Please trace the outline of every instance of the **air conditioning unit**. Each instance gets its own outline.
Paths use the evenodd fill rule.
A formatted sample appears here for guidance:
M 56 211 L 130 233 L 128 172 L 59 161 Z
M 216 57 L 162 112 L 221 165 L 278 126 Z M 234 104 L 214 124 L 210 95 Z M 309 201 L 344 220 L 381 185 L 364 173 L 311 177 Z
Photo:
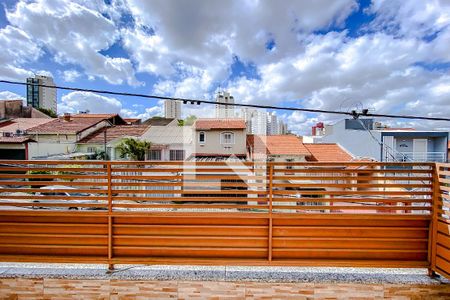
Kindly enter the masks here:
M 12 137 L 13 135 L 13 133 L 9 132 L 3 132 L 3 137 Z
M 17 136 L 23 135 L 26 133 L 22 130 L 18 129 L 17 128 L 16 133 Z

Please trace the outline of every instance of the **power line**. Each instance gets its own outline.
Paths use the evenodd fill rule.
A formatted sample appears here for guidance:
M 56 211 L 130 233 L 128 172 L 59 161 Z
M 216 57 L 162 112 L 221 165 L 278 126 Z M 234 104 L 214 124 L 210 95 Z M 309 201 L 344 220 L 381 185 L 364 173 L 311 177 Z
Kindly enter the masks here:
M 245 107 L 266 109 L 270 109 L 316 113 L 332 114 L 347 115 L 356 118 L 360 116 L 375 117 L 394 118 L 430 120 L 437 121 L 450 121 L 450 118 L 430 117 L 421 116 L 403 115 L 381 114 L 374 114 L 362 111 L 364 113 L 337 111 L 305 108 L 289 107 L 266 105 L 235 103 L 226 103 L 207 100 L 187 98 L 162 96 L 123 92 L 117 92 L 105 90 L 88 89 L 82 88 L 63 86 L 55 86 L 22 82 L 5 80 L 0 80 L 0 83 L 28 86 L 28 85 L 32 85 L 41 87 L 72 91 L 90 92 L 94 93 L 111 95 L 122 96 L 137 97 L 151 99 L 177 101 L 181 101 L 185 104 L 189 103 L 194 104 L 202 104 L 200 103 L 226 106 Z

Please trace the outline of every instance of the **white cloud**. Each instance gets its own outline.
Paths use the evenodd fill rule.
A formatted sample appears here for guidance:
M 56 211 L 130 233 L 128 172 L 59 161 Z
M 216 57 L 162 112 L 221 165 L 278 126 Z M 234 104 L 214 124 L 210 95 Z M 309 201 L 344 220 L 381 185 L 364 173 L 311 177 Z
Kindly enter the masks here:
M 371 27 L 374 30 L 385 30 L 396 35 L 407 36 L 422 37 L 432 35 L 441 30 L 450 24 L 450 2 L 445 0 L 430 0 L 426 1 L 420 0 L 411 0 L 407 1 L 397 0 L 373 0 L 370 7 L 367 12 L 376 14 L 375 20 L 372 22 Z
M 9 91 L 1 91 L 0 94 L 0 100 L 19 100 L 19 99 L 24 101 L 25 103 L 26 99 L 26 98 L 13 92 Z
M 65 82 L 73 82 L 80 77 L 81 77 L 81 73 L 75 70 L 67 70 L 63 72 L 63 77 Z
M 111 97 L 107 97 L 100 95 L 88 92 L 77 92 L 72 92 L 66 95 L 62 96 L 61 101 L 58 105 L 58 113 L 77 113 L 80 111 L 84 111 L 89 110 L 90 113 L 119 113 L 122 109 L 122 103 L 115 98 Z
M 139 118 L 143 120 L 149 119 L 150 118 L 154 116 L 163 116 L 163 101 L 158 101 L 158 103 L 156 106 L 148 107 L 143 110 L 140 111 L 123 108 L 120 112 L 121 116 L 129 118 Z M 145 106 L 141 105 L 133 105 L 134 108 L 142 108 Z
M 9 25 L 4 28 L 0 29 L 0 43 L 2 46 L 2 51 L 0 51 L 0 76 L 2 79 L 15 80 L 24 80 L 27 76 L 31 76 L 33 73 L 22 66 L 29 62 L 36 61 L 42 54 L 42 52 L 38 46 L 32 40 L 30 36 L 24 31 Z
M 150 93 L 180 97 L 213 99 L 217 84 L 229 89 L 237 101 L 247 103 L 275 104 L 333 110 L 345 109 L 359 103 L 383 113 L 404 113 L 434 115 L 450 116 L 450 99 L 448 67 L 450 60 L 450 2 L 442 0 L 418 1 L 374 0 L 366 13 L 373 14 L 375 20 L 352 37 L 344 28 L 346 18 L 359 7 L 354 0 L 330 1 L 307 1 L 285 0 L 281 6 L 277 1 L 232 0 L 228 1 L 206 0 L 192 5 L 192 1 L 135 0 L 113 1 L 111 6 L 101 1 L 78 0 L 74 1 L 38 0 L 33 2 L 22 0 L 6 14 L 11 24 L 0 30 L 0 41 L 6 50 L 0 54 L 0 74 L 6 78 L 22 79 L 30 73 L 25 65 L 39 58 L 44 46 L 58 63 L 81 66 L 83 75 L 79 74 L 70 65 L 62 74 L 66 82 L 71 82 L 81 75 L 91 80 L 102 78 L 110 83 L 135 85 L 139 84 L 134 72 L 150 73 L 157 78 Z M 97 109 L 111 109 L 129 116 L 162 114 L 161 103 L 153 107 L 127 107 L 115 98 L 102 97 L 100 102 L 109 104 Z M 238 77 L 227 83 L 235 55 L 244 63 L 251 63 L 256 67 L 257 78 Z M 299 132 L 308 132 L 310 124 L 316 120 L 295 113 L 287 113 L 280 116 Z M 212 106 L 183 105 L 183 115 L 214 116 Z M 110 57 L 100 53 L 118 42 L 131 58 Z M 84 105 L 93 105 L 84 100 L 79 105 L 69 93 L 61 104 L 63 109 L 84 110 Z M 316 115 L 317 120 L 336 121 L 340 116 Z M 415 126 L 443 126 L 437 123 L 414 122 Z M 133 21 L 124 25 L 124 13 L 131 13 Z M 265 45 L 272 40 L 275 46 L 270 52 Z M 334 31 L 326 33 L 331 27 Z
M 230 1 L 208 0 L 194 5 L 189 1 L 153 1 L 131 0 L 128 5 L 138 25 L 135 29 L 126 29 L 122 31 L 124 45 L 137 63 L 139 70 L 158 74 L 167 77 L 181 73 L 180 63 L 189 68 L 199 68 L 209 75 L 212 81 L 224 81 L 227 77 L 235 54 L 246 60 L 260 62 L 276 59 L 290 52 L 294 53 L 301 49 L 296 36 L 301 32 L 309 32 L 334 25 L 341 25 L 343 21 L 357 6 L 355 1 L 349 0 L 329 2 L 330 1 L 283 1 L 283 6 L 275 1 Z M 269 56 L 266 46 L 270 38 L 276 41 L 276 51 Z M 154 34 L 148 34 L 148 27 L 153 28 Z
M 39 0 L 32 3 L 25 1 L 19 1 L 14 9 L 6 13 L 9 22 L 37 41 L 50 49 L 54 55 L 54 59 L 61 64 L 69 63 L 78 64 L 84 68 L 87 75 L 99 77 L 113 84 L 121 84 L 125 82 L 131 85 L 136 85 L 140 84 L 135 77 L 132 65 L 129 59 L 112 57 L 101 55 L 99 51 L 107 49 L 119 39 L 119 33 L 113 22 L 104 17 L 100 12 L 72 1 L 61 1 Z

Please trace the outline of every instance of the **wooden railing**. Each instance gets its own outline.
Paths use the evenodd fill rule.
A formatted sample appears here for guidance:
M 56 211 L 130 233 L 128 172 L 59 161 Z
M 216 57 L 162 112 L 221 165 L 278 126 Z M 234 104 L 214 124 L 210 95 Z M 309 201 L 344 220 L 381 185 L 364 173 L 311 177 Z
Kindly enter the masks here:
M 357 162 L 351 163 L 255 163 L 169 162 L 17 161 L 0 161 L 0 261 L 38 261 L 89 262 L 113 264 L 122 263 L 222 264 L 273 265 L 323 265 L 429 267 L 432 261 L 432 232 L 430 224 L 433 200 L 436 196 L 436 171 L 434 164 Z
M 435 178 L 433 187 L 436 192 L 434 194 L 433 209 L 431 231 L 432 232 L 430 242 L 431 247 L 429 257 L 430 255 L 431 264 L 430 269 L 432 272 L 436 272 L 450 278 L 450 196 L 450 164 L 436 164 Z

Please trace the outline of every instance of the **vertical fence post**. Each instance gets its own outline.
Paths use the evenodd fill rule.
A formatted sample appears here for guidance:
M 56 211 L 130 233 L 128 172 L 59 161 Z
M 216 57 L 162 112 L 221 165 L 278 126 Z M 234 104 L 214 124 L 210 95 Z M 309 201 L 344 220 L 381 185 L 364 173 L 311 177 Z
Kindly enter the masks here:
M 107 175 L 108 197 L 108 260 L 109 270 L 113 270 L 115 265 L 111 263 L 112 258 L 113 254 L 113 227 L 112 206 L 112 175 L 111 162 L 107 161 Z
M 440 187 L 439 180 L 439 171 L 440 165 L 436 163 L 433 165 L 432 184 L 432 190 L 433 188 L 432 197 L 432 212 L 430 224 L 429 236 L 428 255 L 429 263 L 428 272 L 429 276 L 435 276 L 436 264 L 436 259 L 437 237 L 437 213 L 439 197 L 440 190 L 439 185 Z
M 272 260 L 272 251 L 273 245 L 272 247 L 273 235 L 273 220 L 272 216 L 273 204 L 273 164 L 269 163 L 269 227 L 268 248 L 268 258 L 269 264 Z

